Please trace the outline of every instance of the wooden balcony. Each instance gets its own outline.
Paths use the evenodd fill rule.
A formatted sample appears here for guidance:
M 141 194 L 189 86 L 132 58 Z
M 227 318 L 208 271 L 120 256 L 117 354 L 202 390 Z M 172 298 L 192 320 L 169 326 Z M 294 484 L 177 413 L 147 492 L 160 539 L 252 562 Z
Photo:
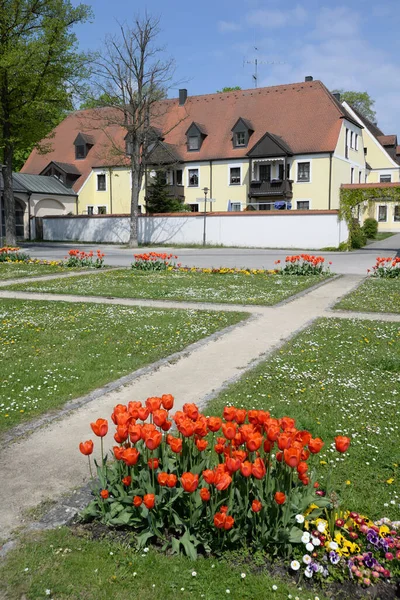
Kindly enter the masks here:
M 250 182 L 250 186 L 249 197 L 273 197 L 277 196 L 287 198 L 293 198 L 292 186 L 293 180 L 282 180 L 260 181 L 254 181 L 254 180 Z

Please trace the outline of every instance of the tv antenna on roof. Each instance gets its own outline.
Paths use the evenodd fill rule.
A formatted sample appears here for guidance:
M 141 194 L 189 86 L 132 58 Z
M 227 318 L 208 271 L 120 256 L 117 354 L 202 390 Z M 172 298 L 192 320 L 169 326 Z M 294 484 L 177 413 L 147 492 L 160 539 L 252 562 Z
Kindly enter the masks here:
M 258 65 L 271 65 L 286 64 L 285 62 L 281 61 L 266 61 L 260 60 L 256 57 L 255 59 L 249 60 L 244 59 L 243 63 L 243 67 L 246 64 L 253 64 L 254 66 L 254 72 L 252 76 L 254 87 L 257 88 L 258 86 Z M 254 49 L 257 53 L 258 52 L 258 48 L 254 45 Z

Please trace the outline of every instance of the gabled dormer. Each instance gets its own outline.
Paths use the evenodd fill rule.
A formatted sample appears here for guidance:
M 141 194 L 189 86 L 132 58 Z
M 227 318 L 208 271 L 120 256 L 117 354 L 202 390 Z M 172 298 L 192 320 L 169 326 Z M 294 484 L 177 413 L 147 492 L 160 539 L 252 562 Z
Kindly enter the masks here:
M 293 152 L 286 142 L 278 135 L 266 132 L 254 146 L 250 150 L 247 154 L 250 158 L 267 157 L 279 157 L 292 156 Z
M 75 150 L 75 159 L 80 160 L 85 159 L 90 150 L 94 144 L 94 138 L 87 134 L 83 133 L 79 133 L 76 138 L 74 142 Z
M 199 151 L 205 138 L 207 134 L 204 126 L 196 122 L 192 122 L 192 123 L 186 132 L 187 143 L 187 147 L 188 151 Z
M 252 124 L 246 119 L 240 117 L 235 124 L 231 130 L 233 135 L 232 138 L 234 148 L 240 148 L 247 147 L 250 138 L 254 131 Z

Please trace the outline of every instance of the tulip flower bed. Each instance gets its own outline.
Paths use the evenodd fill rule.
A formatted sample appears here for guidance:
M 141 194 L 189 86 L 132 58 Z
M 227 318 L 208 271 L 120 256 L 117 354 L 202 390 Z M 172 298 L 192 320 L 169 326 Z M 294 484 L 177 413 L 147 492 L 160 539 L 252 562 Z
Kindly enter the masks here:
M 313 438 L 308 431 L 296 429 L 294 419 L 287 417 L 275 420 L 268 411 L 239 409 L 229 406 L 224 408 L 223 417 L 205 417 L 194 404 L 186 404 L 172 416 L 173 396 L 168 395 L 148 398 L 144 404 L 138 401 L 116 406 L 111 416 L 116 429 L 114 436 L 113 458 L 109 461 L 104 454 L 103 441 L 108 432 L 108 420 L 100 419 L 91 424 L 92 432 L 101 439 L 101 460 L 95 462 L 100 487 L 94 492 L 95 498 L 85 511 L 84 518 L 96 518 L 109 525 L 131 527 L 135 532 L 137 545 L 142 548 L 151 541 L 158 541 L 164 548 L 196 558 L 198 553 L 220 552 L 225 548 L 237 548 L 246 544 L 254 549 L 265 550 L 272 555 L 288 556 L 292 546 L 298 539 L 295 516 L 305 512 L 313 504 L 313 513 L 318 515 L 330 505 L 330 500 L 319 494 L 312 466 L 314 456 L 322 450 L 324 443 L 320 438 Z M 351 442 L 347 437 L 339 436 L 335 441 L 338 452 L 345 452 Z M 94 447 L 93 441 L 89 440 L 79 445 L 80 452 L 90 458 Z M 169 433 L 174 423 L 176 431 Z
M 196 302 L 228 303 L 248 305 L 272 305 L 325 280 L 329 275 L 308 275 L 300 277 L 290 277 L 283 275 L 257 271 L 220 269 L 220 275 L 212 273 L 210 268 L 198 273 L 196 269 L 178 269 L 180 270 L 157 272 L 122 269 L 101 273 L 95 277 L 79 276 L 60 281 L 44 281 L 13 285 L 10 289 L 37 292 L 65 294 L 89 295 L 149 299 L 157 299 Z
M 376 263 L 373 267 L 371 274 L 372 277 L 385 278 L 391 279 L 400 277 L 400 257 L 377 257 Z
M 68 268 L 94 268 L 99 269 L 104 267 L 104 256 L 106 255 L 99 250 L 98 249 L 94 255 L 93 251 L 86 252 L 75 249 L 70 249 L 68 254 L 65 258 L 63 265 Z
M 170 266 L 174 266 L 173 260 L 178 258 L 178 256 L 171 254 L 164 253 L 148 252 L 150 253 L 134 254 L 134 261 L 131 266 L 132 269 L 139 271 L 146 271 L 144 272 L 153 271 L 166 271 Z
M 285 260 L 285 265 L 281 270 L 282 274 L 289 275 L 305 276 L 308 275 L 319 275 L 324 272 L 329 274 L 331 262 L 330 261 L 328 267 L 325 266 L 325 258 L 321 256 L 317 256 L 305 254 L 295 255 L 287 256 Z M 281 260 L 277 260 L 274 264 L 280 264 Z

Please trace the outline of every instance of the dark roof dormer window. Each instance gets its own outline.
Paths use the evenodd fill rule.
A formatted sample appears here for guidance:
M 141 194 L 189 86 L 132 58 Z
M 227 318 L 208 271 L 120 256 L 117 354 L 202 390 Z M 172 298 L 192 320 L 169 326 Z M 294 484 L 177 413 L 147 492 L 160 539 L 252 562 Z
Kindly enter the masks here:
M 75 159 L 80 160 L 85 159 L 88 153 L 94 144 L 94 138 L 87 134 L 79 133 L 74 142 L 75 150 Z
M 240 117 L 237 121 L 232 129 L 232 139 L 234 148 L 246 147 L 252 134 L 254 129 L 251 123 L 246 119 Z
M 199 123 L 193 122 L 189 128 L 186 132 L 187 142 L 187 148 L 189 152 L 195 151 L 199 151 L 205 138 L 207 135 L 204 126 L 200 125 Z

